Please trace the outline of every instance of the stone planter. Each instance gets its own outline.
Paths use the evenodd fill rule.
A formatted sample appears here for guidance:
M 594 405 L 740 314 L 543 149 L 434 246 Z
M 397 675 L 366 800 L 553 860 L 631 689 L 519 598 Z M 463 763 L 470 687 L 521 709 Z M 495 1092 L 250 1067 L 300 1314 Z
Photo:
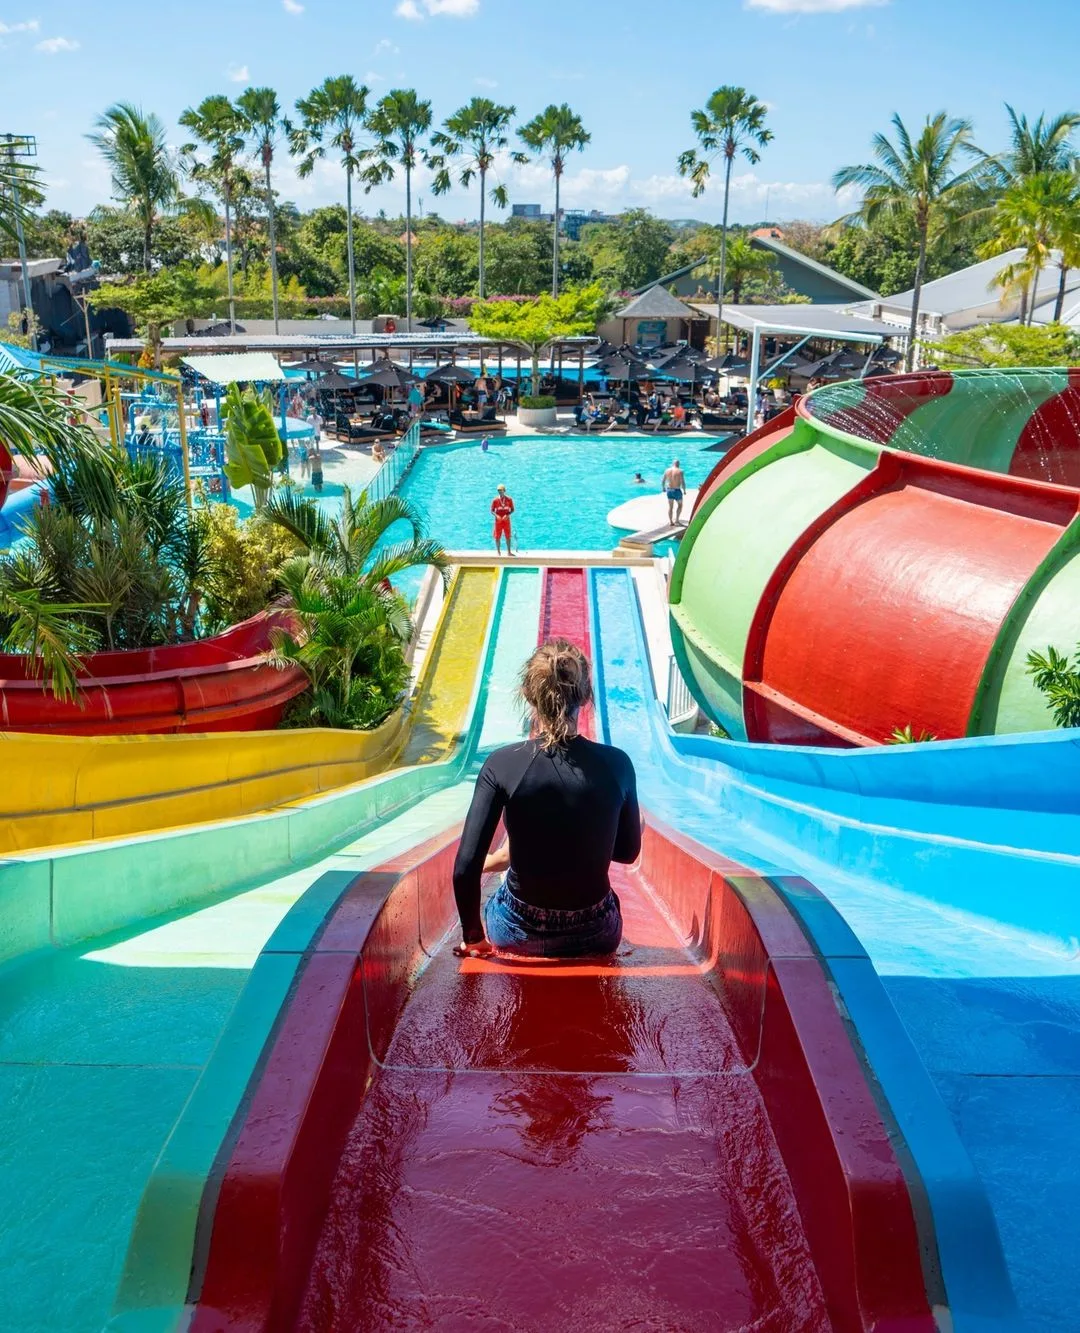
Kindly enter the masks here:
M 531 408 L 519 407 L 517 414 L 518 424 L 535 429 L 544 429 L 554 427 L 557 422 L 557 411 L 556 407 L 544 408 Z

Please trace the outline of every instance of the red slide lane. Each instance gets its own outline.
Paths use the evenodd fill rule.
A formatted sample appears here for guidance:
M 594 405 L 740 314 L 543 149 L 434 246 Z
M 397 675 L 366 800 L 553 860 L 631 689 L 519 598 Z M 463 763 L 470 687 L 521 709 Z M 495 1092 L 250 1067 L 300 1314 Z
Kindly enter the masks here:
M 626 922 L 625 942 L 613 961 L 455 960 L 444 943 L 454 914 L 449 874 L 455 847 L 452 833 L 403 862 L 358 877 L 337 906 L 302 973 L 256 1081 L 215 1201 L 205 1209 L 197 1251 L 208 1255 L 192 1327 L 195 1333 L 235 1330 L 322 1333 L 407 1329 L 624 1330 L 757 1330 L 761 1333 L 932 1333 L 910 1196 L 819 962 L 796 921 L 768 883 L 658 825 L 648 827 L 640 867 L 616 876 Z
M 556 638 L 563 638 L 579 647 L 591 662 L 587 572 L 584 568 L 550 568 L 545 570 L 541 604 L 539 643 Z M 591 703 L 581 710 L 578 722 L 580 734 L 590 738 L 594 737 L 594 711 Z

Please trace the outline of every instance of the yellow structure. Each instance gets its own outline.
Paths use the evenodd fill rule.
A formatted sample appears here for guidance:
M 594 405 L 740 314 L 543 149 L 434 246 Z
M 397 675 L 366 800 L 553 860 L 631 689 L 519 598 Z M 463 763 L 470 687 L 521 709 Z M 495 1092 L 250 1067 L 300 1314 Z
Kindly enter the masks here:
M 464 729 L 479 663 L 477 648 L 483 641 L 499 576 L 493 568 L 459 570 L 447 596 L 409 709 L 398 711 L 369 733 L 320 729 L 154 736 L 74 737 L 0 733 L 0 769 L 7 777 L 0 791 L 0 855 L 239 817 L 265 811 L 369 779 L 398 763 L 420 763 L 449 757 Z

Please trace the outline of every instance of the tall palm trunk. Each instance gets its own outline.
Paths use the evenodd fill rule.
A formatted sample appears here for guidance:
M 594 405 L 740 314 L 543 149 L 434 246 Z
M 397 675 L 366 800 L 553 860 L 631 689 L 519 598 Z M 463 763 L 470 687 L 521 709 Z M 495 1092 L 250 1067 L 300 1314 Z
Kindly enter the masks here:
M 268 236 L 270 252 L 273 318 L 275 335 L 279 332 L 278 276 L 276 244 L 276 227 L 271 178 L 271 155 L 264 149 L 263 158 L 265 174 L 268 227 Z
M 913 369 L 921 292 L 925 274 L 929 219 L 919 221 L 919 247 L 913 292 L 912 307 L 908 343 L 905 356 L 905 370 L 909 372 Z
M 734 154 L 727 153 L 725 164 L 725 180 L 722 225 L 720 270 L 718 278 L 717 352 L 720 355 L 722 317 L 726 279 L 726 256 L 731 174 Z
M 405 168 L 406 182 L 406 330 L 412 332 L 412 287 L 413 283 L 411 205 L 411 165 L 407 159 Z
M 1021 290 L 1020 306 L 1018 316 L 1018 322 L 1020 326 L 1024 326 L 1027 322 L 1028 300 L 1028 295 L 1029 291 L 1028 284 L 1025 280 Z
M 1060 322 L 1062 316 L 1067 284 L 1067 278 L 1069 269 L 1063 259 L 1059 264 L 1059 281 L 1053 317 L 1055 323 Z
M 356 292 L 354 258 L 352 193 L 352 167 L 347 165 L 346 170 L 347 196 L 347 257 L 351 330 L 354 336 L 356 333 Z
M 236 329 L 233 272 L 232 234 L 231 215 L 231 186 L 227 183 L 224 190 L 224 199 L 226 242 L 227 279 L 230 333 L 235 335 Z
M 554 167 L 555 183 L 555 205 L 553 235 L 553 252 L 552 293 L 553 297 L 557 297 L 559 292 L 559 244 L 561 164 L 557 159 Z
M 1037 264 L 1035 270 L 1032 280 L 1032 289 L 1027 321 L 1029 326 L 1033 325 L 1035 312 L 1038 301 L 1038 284 L 1041 273 L 1041 265 Z
M 148 275 L 151 270 L 152 240 L 152 232 L 153 220 L 152 211 L 144 216 L 143 243 L 143 250 L 144 270 Z
M 486 169 L 481 168 L 479 173 L 480 183 L 479 249 L 478 256 L 478 290 L 479 298 L 483 301 L 485 294 L 485 248 L 484 248 Z

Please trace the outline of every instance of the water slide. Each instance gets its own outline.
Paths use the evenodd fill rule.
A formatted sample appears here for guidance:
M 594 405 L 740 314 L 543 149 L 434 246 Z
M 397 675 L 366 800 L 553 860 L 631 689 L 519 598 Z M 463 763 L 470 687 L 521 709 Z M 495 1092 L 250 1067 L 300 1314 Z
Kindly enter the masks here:
M 911 1192 L 856 1044 L 850 1040 L 810 938 L 772 885 L 755 872 L 652 821 L 640 865 L 615 871 L 626 920 L 625 942 L 613 962 L 459 961 L 453 957 L 452 828 L 357 877 L 327 917 L 236 1123 L 205 1229 L 192 1328 L 338 1329 L 483 1325 L 520 1328 L 933 1329 L 927 1262 Z M 586 570 L 545 570 L 532 638 L 562 635 L 596 651 Z M 521 657 L 524 624 L 496 635 L 497 648 Z M 484 718 L 480 748 L 508 737 Z M 519 590 L 536 575 L 514 571 Z
M 12 1327 L 123 1330 L 208 1329 L 498 1326 L 918 1330 L 949 1320 L 958 1333 L 1019 1328 L 1013 1285 L 1033 1329 L 1059 1329 L 1075 1223 L 1064 1204 L 1077 1187 L 1064 1141 L 1075 1131 L 1075 963 L 1063 958 L 1076 829 L 1060 784 L 1075 741 L 978 741 L 933 748 L 833 755 L 671 737 L 657 709 L 629 570 L 467 570 L 454 588 L 419 682 L 402 769 L 359 785 L 236 821 L 0 860 L 9 973 L 0 1062 L 13 1124 L 0 1176 L 23 1231 L 0 1238 Z M 474 768 L 487 749 L 522 734 L 513 682 L 528 643 L 553 632 L 579 640 L 597 661 L 596 733 L 631 751 L 651 818 L 642 863 L 616 878 L 628 921 L 624 947 L 612 965 L 458 962 L 449 954 L 453 920 L 448 871 Z
M 903 727 L 941 739 L 1053 728 L 1051 712 L 1026 673 L 1027 654 L 1051 643 L 1068 652 L 1080 633 L 1080 372 L 1051 369 L 983 372 L 922 372 L 822 387 L 731 450 L 702 488 L 671 579 L 674 649 L 685 677 L 712 716 L 733 738 L 809 745 L 858 746 L 881 743 Z

